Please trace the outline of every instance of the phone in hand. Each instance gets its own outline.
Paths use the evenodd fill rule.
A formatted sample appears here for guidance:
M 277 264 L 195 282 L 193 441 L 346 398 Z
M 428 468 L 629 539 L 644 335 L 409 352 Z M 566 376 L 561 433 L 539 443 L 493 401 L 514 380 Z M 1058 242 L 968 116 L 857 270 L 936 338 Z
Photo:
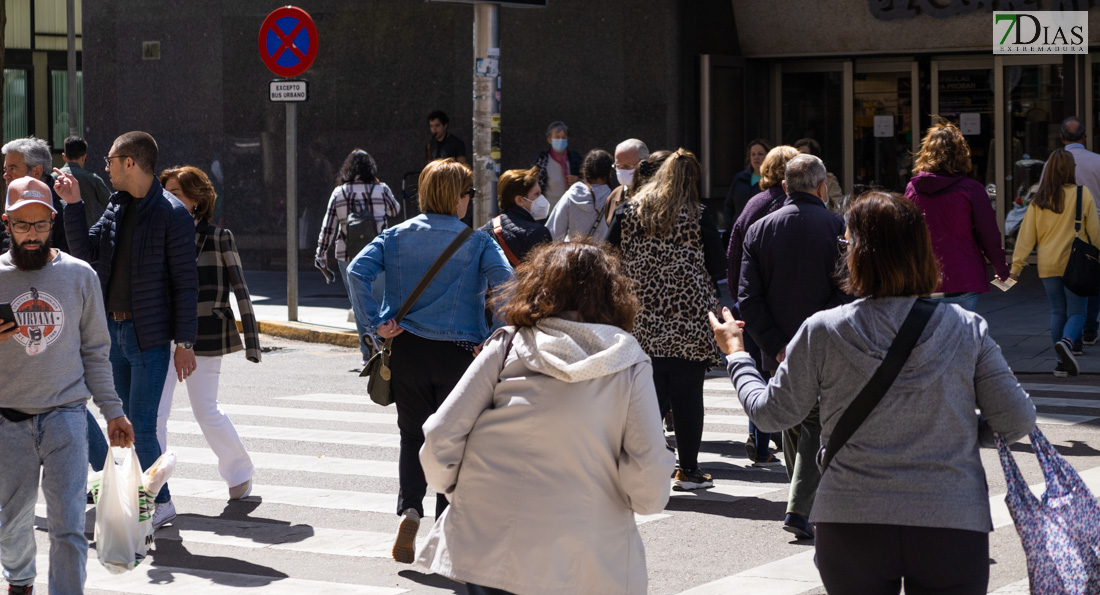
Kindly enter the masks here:
M 10 303 L 0 303 L 0 326 L 9 322 L 16 322 L 16 329 L 19 326 L 11 306 Z

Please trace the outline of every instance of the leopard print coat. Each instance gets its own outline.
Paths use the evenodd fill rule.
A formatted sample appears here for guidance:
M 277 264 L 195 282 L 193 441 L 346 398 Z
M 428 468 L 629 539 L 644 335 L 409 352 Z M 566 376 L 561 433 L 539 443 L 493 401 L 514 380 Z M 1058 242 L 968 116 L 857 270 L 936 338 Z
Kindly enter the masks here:
M 702 207 L 684 207 L 671 235 L 665 238 L 654 237 L 646 233 L 636 209 L 636 203 L 628 202 L 622 212 L 622 234 L 621 249 L 624 272 L 634 283 L 634 291 L 642 306 L 636 317 L 633 334 L 649 357 L 669 357 L 706 362 L 709 367 L 721 366 L 721 356 L 707 318 L 708 311 L 718 312 L 720 307 L 713 282 L 704 265 L 703 243 L 700 222 Z

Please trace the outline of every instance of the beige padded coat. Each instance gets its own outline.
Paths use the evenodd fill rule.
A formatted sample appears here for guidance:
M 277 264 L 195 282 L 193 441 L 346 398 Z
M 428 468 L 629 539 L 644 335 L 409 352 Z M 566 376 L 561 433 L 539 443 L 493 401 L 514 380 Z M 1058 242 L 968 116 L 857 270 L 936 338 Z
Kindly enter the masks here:
M 655 514 L 667 504 L 675 456 L 667 449 L 660 422 L 650 361 L 631 335 L 615 327 L 552 318 L 516 332 L 510 327 L 497 332 L 438 411 L 424 424 L 426 440 L 420 456 L 429 485 L 449 496 L 452 504 L 434 524 L 417 560 L 439 575 L 522 594 L 624 593 L 639 594 L 647 592 L 646 556 L 633 514 Z

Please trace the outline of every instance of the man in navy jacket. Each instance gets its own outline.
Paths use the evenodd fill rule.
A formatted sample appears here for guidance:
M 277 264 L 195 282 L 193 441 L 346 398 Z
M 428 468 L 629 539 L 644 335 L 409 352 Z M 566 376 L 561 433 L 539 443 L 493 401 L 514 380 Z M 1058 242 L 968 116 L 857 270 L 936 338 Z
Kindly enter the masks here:
M 106 158 L 107 171 L 115 191 L 101 219 L 88 230 L 78 182 L 71 174 L 54 169 L 58 176 L 54 191 L 65 201 L 65 224 L 71 254 L 90 263 L 97 272 L 103 291 L 112 345 L 110 355 L 116 390 L 134 427 L 136 452 L 143 468 L 148 468 L 162 454 L 156 434 L 157 413 L 170 359 L 170 342 L 175 341 L 174 363 L 178 378 L 182 381 L 196 368 L 192 348 L 197 334 L 197 303 L 198 285 L 194 241 L 194 220 L 185 207 L 162 187 L 154 174 L 158 153 L 156 141 L 146 132 L 134 131 L 117 137 Z M 167 484 L 156 497 L 152 524 L 157 528 L 176 517 Z
M 745 238 L 738 299 L 747 330 L 760 347 L 765 368 L 773 372 L 784 359 L 786 347 L 804 321 L 815 313 L 847 302 L 850 298 L 840 290 L 835 274 L 840 256 L 838 238 L 844 234 L 844 219 L 825 208 L 828 197 L 825 165 L 814 155 L 798 155 L 787 163 L 783 186 L 788 195 L 788 204 L 750 226 Z M 808 521 L 820 476 L 816 463 L 816 455 L 819 448 L 821 427 L 818 408 L 816 406 L 800 425 L 783 433 L 783 450 L 791 486 L 784 529 L 801 538 L 813 538 L 813 528 Z

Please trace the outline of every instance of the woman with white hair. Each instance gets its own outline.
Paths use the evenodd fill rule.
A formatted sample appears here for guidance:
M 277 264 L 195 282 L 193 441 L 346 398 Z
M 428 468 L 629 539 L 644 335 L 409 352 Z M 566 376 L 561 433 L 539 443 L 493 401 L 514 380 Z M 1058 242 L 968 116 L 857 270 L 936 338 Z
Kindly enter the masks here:
M 582 159 L 579 153 L 568 148 L 568 128 L 564 122 L 556 121 L 547 126 L 546 139 L 551 148 L 538 154 L 533 165 L 539 169 L 539 184 L 549 202 L 552 209 L 570 186 L 579 181 L 582 168 Z

